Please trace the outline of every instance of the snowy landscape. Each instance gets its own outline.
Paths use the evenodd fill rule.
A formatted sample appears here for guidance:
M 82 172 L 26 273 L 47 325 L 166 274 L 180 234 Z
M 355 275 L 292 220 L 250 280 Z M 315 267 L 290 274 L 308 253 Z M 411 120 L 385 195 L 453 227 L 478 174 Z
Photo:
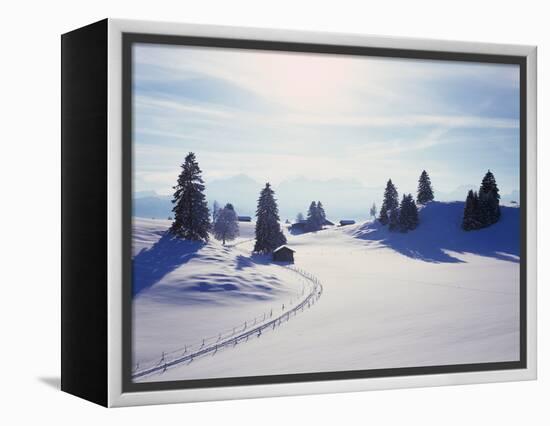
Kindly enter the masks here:
M 147 46 L 136 47 L 135 85 L 132 287 L 132 381 L 141 383 L 184 380 L 519 361 L 520 355 L 520 202 L 519 183 L 518 70 L 512 66 L 340 57 L 333 56 Z
M 332 226 L 320 231 L 295 235 L 285 232 L 288 244 L 296 250 L 294 265 L 276 264 L 264 256 L 253 255 L 255 223 L 239 223 L 240 237 L 226 246 L 215 240 L 202 245 L 171 239 L 165 242 L 170 221 L 136 218 L 134 222 L 135 244 L 134 268 L 139 291 L 134 300 L 134 356 L 137 372 L 153 370 L 135 380 L 151 381 L 364 369 L 511 361 L 519 359 L 519 207 L 501 207 L 502 217 L 496 225 L 471 233 L 461 229 L 464 202 L 442 203 L 433 201 L 420 210 L 420 226 L 412 233 L 393 233 L 374 220 L 349 226 Z M 322 295 L 295 314 L 285 315 L 309 295 L 315 284 L 302 271 L 322 283 Z M 224 346 L 223 342 L 281 316 L 283 321 Z M 202 355 L 188 357 L 207 348 L 214 348 Z

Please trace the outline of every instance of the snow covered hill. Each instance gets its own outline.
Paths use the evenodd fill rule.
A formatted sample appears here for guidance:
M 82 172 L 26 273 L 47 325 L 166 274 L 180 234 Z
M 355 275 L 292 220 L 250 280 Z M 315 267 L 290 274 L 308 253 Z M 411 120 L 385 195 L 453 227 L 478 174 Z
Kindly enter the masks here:
M 251 324 L 266 313 L 279 312 L 283 304 L 297 299 L 307 283 L 296 274 L 270 262 L 266 256 L 252 256 L 249 251 L 230 246 L 223 246 L 215 239 L 206 244 L 176 239 L 165 233 L 170 225 L 170 221 L 134 218 L 134 257 L 133 262 L 134 284 L 134 351 L 136 362 L 143 362 L 159 357 L 162 353 L 199 342 L 204 338 L 215 336 L 247 321 Z M 235 243 L 247 242 L 254 234 L 254 223 L 240 223 L 241 236 Z
M 332 228 L 314 233 L 287 236 L 294 250 L 296 266 L 312 273 L 323 283 L 323 297 L 305 314 L 292 319 L 283 326 L 248 342 L 143 379 L 153 381 L 328 371 L 511 361 L 519 359 L 519 209 L 503 208 L 501 221 L 492 227 L 479 231 L 465 232 L 460 229 L 461 203 L 430 203 L 420 214 L 421 226 L 407 234 L 391 234 L 374 223 Z M 153 304 L 141 294 L 136 298 L 137 346 L 136 353 L 141 356 L 147 353 L 147 339 L 155 339 L 155 348 L 166 347 L 192 331 L 199 336 L 202 326 L 210 322 L 230 323 L 246 311 L 255 312 L 254 304 L 240 303 L 233 309 L 225 291 L 208 294 L 221 300 L 222 309 L 205 303 L 165 310 L 168 305 Z M 230 269 L 210 263 L 213 278 L 220 267 L 229 275 Z M 248 241 L 239 245 L 238 250 L 250 251 L 254 242 Z M 289 277 L 285 277 L 276 269 L 272 271 L 283 283 Z M 232 273 L 238 278 L 241 272 L 233 267 Z M 256 265 L 257 272 L 263 271 L 264 265 Z M 167 276 L 166 284 L 177 285 Z M 230 251 L 226 260 L 238 255 Z
M 519 261 L 520 247 L 520 209 L 516 207 L 501 207 L 501 218 L 499 222 L 487 228 L 476 231 L 462 231 L 461 226 L 464 207 L 464 202 L 432 202 L 419 210 L 420 225 L 413 231 L 405 234 L 398 232 L 390 232 L 387 226 L 383 226 L 377 221 L 347 228 L 346 232 L 367 242 L 376 243 L 389 248 L 409 257 L 430 262 L 461 262 L 460 258 L 452 253 L 468 253 L 508 260 Z

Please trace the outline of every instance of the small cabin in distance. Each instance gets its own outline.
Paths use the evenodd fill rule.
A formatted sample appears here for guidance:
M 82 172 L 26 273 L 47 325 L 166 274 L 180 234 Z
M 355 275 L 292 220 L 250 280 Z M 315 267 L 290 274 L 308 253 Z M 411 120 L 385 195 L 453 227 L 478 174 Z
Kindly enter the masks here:
M 279 247 L 273 251 L 273 259 L 274 261 L 285 262 L 294 263 L 294 256 L 295 250 L 294 250 L 289 247 L 285 245 Z
M 352 225 L 356 223 L 355 220 L 340 220 L 339 224 L 341 225 L 339 226 L 345 226 Z
M 238 216 L 238 221 L 241 222 L 251 222 L 252 220 L 253 219 L 249 216 Z
M 303 220 L 294 223 L 290 226 L 290 230 L 294 232 L 307 232 L 308 230 L 307 224 L 307 220 Z M 325 219 L 323 223 L 323 226 L 334 226 L 334 223 L 326 219 Z

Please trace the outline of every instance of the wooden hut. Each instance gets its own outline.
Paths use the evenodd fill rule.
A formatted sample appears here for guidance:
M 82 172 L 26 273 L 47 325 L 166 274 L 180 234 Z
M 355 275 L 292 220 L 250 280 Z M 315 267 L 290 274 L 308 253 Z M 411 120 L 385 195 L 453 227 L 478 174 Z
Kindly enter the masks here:
M 273 251 L 273 259 L 274 261 L 285 262 L 294 263 L 294 256 L 295 250 L 294 250 L 289 247 L 285 245 L 279 247 Z

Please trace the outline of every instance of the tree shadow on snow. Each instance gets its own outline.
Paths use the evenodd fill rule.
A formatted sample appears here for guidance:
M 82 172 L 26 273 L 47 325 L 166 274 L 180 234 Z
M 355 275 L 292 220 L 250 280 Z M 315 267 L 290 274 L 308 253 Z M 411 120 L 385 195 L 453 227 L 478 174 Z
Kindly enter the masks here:
M 441 263 L 461 263 L 465 261 L 453 256 L 451 252 L 463 254 L 468 253 L 508 261 L 519 262 L 520 248 L 520 209 L 513 207 L 501 207 L 501 220 L 490 227 L 474 231 L 465 231 L 461 229 L 461 225 L 464 203 L 460 202 L 446 203 L 432 202 L 420 211 L 420 225 L 413 231 L 406 233 L 392 232 L 378 222 L 365 224 L 354 233 L 354 237 L 363 240 L 377 242 L 408 257 L 428 262 Z
M 151 248 L 143 250 L 134 257 L 132 266 L 133 270 L 133 280 L 132 291 L 134 296 L 153 285 L 169 273 L 173 271 L 182 265 L 190 261 L 205 244 L 199 241 L 193 241 L 180 239 L 175 237 L 167 231 Z

